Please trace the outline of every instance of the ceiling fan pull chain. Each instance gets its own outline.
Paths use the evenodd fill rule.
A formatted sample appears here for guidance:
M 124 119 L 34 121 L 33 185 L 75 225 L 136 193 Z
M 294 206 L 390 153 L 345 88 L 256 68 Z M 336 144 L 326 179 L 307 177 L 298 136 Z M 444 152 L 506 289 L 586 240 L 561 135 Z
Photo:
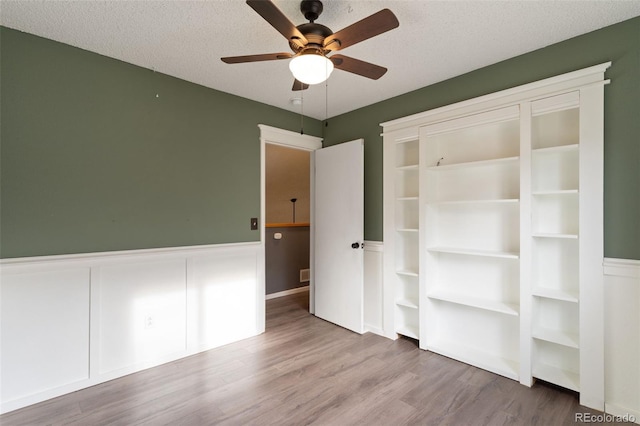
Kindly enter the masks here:
M 300 111 L 301 119 L 301 127 L 300 134 L 303 135 L 303 119 L 304 97 L 304 91 L 301 91 L 301 113 Z
M 325 80 L 325 127 L 328 127 L 328 80 L 329 79 Z

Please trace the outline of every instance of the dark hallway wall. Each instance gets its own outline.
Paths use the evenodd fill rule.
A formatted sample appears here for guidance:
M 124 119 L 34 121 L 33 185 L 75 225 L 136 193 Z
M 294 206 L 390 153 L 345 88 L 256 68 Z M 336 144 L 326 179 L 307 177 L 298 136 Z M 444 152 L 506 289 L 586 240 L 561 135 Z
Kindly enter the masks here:
M 310 244 L 309 235 L 310 226 L 297 226 L 295 227 L 280 227 L 266 228 L 265 236 L 266 266 L 266 294 L 271 294 L 299 287 L 308 285 L 308 282 L 301 283 L 299 273 L 300 269 L 309 269 Z M 276 233 L 282 233 L 282 239 L 278 240 L 273 238 Z

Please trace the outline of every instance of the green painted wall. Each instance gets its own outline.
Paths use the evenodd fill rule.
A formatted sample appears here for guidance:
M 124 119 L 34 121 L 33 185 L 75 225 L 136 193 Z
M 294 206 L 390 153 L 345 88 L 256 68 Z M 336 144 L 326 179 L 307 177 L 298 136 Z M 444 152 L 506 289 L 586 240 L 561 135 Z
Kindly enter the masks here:
M 382 240 L 382 141 L 379 123 L 575 70 L 609 61 L 614 62 L 605 76 L 613 81 L 605 89 L 605 224 L 605 257 L 640 259 L 640 17 L 537 50 L 349 113 L 329 119 L 324 136 L 326 146 L 362 137 L 365 139 L 365 238 L 369 240 Z
M 0 254 L 2 258 L 249 241 L 259 241 L 259 232 L 249 230 L 249 219 L 260 215 L 260 172 L 259 123 L 297 131 L 300 120 L 299 115 L 190 83 L 66 45 L 5 28 L 0 28 L 0 114 L 2 127 L 0 133 Z M 320 137 L 323 127 L 318 120 L 306 119 L 305 131 Z
M 258 123 L 298 131 L 299 115 L 206 88 L 59 43 L 0 27 L 0 254 L 1 258 L 259 240 L 259 234 L 247 227 L 249 217 L 259 216 L 259 166 Z M 365 239 L 382 241 L 382 141 L 379 123 L 603 62 L 614 61 L 606 76 L 613 81 L 605 90 L 605 256 L 640 260 L 640 33 L 639 17 L 441 82 L 328 120 L 328 128 L 311 119 L 306 120 L 305 131 L 316 136 L 324 132 L 325 146 L 365 137 Z

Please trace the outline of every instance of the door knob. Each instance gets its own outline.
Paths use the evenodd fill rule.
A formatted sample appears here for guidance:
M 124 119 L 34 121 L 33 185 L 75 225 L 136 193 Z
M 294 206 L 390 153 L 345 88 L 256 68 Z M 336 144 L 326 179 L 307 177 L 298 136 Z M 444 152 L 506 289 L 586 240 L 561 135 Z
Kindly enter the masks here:
M 360 246 L 361 245 L 357 242 L 354 243 L 352 243 L 351 246 L 353 249 L 358 249 Z

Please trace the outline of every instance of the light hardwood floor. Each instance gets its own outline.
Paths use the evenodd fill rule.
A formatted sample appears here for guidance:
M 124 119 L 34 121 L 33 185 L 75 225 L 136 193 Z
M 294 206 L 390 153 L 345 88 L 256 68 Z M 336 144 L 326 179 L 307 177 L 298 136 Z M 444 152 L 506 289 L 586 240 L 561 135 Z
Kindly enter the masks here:
M 307 292 L 267 301 L 267 330 L 265 334 L 115 380 L 0 416 L 1 425 L 139 425 L 209 425 L 213 424 L 234 425 L 404 425 L 553 425 L 574 424 L 575 413 L 596 413 L 579 405 L 576 394 L 541 384 L 528 388 L 516 382 L 444 357 L 418 349 L 415 342 L 407 339 L 389 340 L 372 334 L 358 335 L 314 317 L 308 313 Z

